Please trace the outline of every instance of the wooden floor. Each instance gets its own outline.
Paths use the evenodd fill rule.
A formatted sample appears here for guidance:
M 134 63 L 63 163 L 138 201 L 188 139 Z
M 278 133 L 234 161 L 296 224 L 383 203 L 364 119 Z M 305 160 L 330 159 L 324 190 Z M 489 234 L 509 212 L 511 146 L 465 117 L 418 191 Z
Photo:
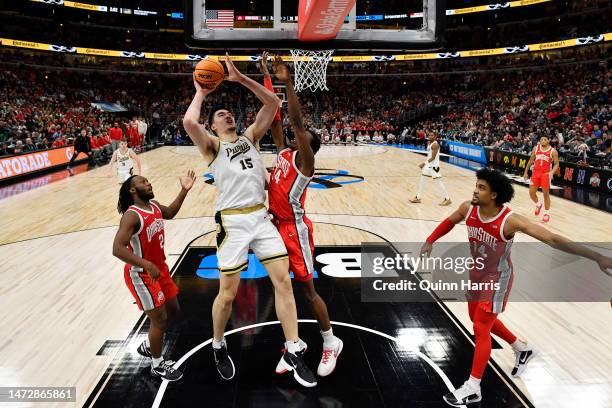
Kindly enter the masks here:
M 77 407 L 86 400 L 114 356 L 95 356 L 106 339 L 124 339 L 140 316 L 124 283 L 121 262 L 111 255 L 111 245 L 119 219 L 116 209 L 118 186 L 114 178 L 106 177 L 107 168 L 99 168 L 0 201 L 0 211 L 3 215 L 0 233 L 0 256 L 4 263 L 0 276 L 1 335 L 0 340 L 0 385 L 5 386 L 77 386 Z M 470 199 L 475 179 L 472 171 L 442 163 L 444 180 L 454 203 L 452 207 L 438 207 L 435 185 L 427 185 L 422 205 L 410 204 L 419 176 L 417 165 L 423 159 L 418 154 L 390 147 L 357 146 L 353 147 L 323 147 L 317 158 L 317 168 L 340 169 L 365 178 L 363 182 L 332 189 L 310 189 L 306 210 L 315 224 L 315 243 L 338 244 L 371 239 L 374 234 L 390 241 L 420 241 L 463 200 Z M 503 315 L 506 324 L 538 346 L 542 354 L 517 383 L 537 407 L 608 407 L 612 400 L 612 354 L 609 344 L 612 333 L 612 317 L 609 303 L 513 303 Z M 175 220 L 166 222 L 166 250 L 170 267 L 193 239 L 214 229 L 213 212 L 216 191 L 200 178 Z M 164 147 L 141 155 L 144 175 L 152 182 L 156 198 L 163 203 L 169 203 L 179 190 L 178 177 L 191 168 L 201 175 L 208 171 L 194 147 Z M 579 241 L 611 242 L 612 215 L 552 196 L 552 221 L 549 228 Z M 513 210 L 529 216 L 533 209 L 525 188 L 517 186 L 517 194 L 512 203 Z M 513 355 L 505 345 L 503 350 L 494 350 L 493 358 L 508 372 L 513 364 Z M 471 329 L 465 303 L 448 303 L 449 307 L 463 325 Z M 446 240 L 465 241 L 465 226 L 459 226 L 450 233 Z M 363 237 L 356 237 L 353 229 L 334 227 L 330 223 L 364 229 Z M 273 155 L 264 155 L 264 163 L 271 166 Z M 33 406 L 63 406 L 37 403 Z

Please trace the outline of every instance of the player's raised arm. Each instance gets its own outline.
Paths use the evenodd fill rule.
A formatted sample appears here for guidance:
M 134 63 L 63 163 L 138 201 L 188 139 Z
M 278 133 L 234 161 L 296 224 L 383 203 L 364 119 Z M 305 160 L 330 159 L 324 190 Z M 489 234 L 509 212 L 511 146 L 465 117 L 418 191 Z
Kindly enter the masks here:
M 287 96 L 288 108 L 291 124 L 296 137 L 296 141 L 300 157 L 300 167 L 306 175 L 311 175 L 314 169 L 315 159 L 315 154 L 310 144 L 311 138 L 315 136 L 312 135 L 305 129 L 301 112 L 301 106 L 293 85 L 288 68 L 279 56 L 276 56 L 274 62 L 274 69 L 276 77 L 285 83 Z
M 455 225 L 465 220 L 470 208 L 471 204 L 469 201 L 465 201 L 448 217 L 441 222 L 426 240 L 421 249 L 420 253 L 428 256 L 431 254 L 433 243 L 453 229 Z
M 201 112 L 201 106 L 206 96 L 211 93 L 214 89 L 206 89 L 200 86 L 196 80 L 195 81 L 195 74 L 193 80 L 196 93 L 183 118 L 183 125 L 185 130 L 206 160 L 210 163 L 216 154 L 218 147 L 218 142 L 216 137 L 208 132 L 204 126 L 199 123 Z
M 504 236 L 511 236 L 518 232 L 522 232 L 547 244 L 556 249 L 569 253 L 581 256 L 597 262 L 601 270 L 612 277 L 612 272 L 608 271 L 612 269 L 612 258 L 608 257 L 596 252 L 581 244 L 572 241 L 564 236 L 554 233 L 543 227 L 530 221 L 526 217 L 513 213 L 508 219 L 504 227 Z
M 271 127 L 272 138 L 275 145 L 279 151 L 287 147 L 285 144 L 284 140 L 282 122 L 280 111 L 280 106 L 276 112 Z M 271 77 L 267 67 L 268 52 L 263 52 L 259 64 L 260 71 L 264 77 L 264 86 L 269 90 L 273 92 L 274 91 Z
M 280 104 L 280 100 L 275 93 L 269 90 L 264 86 L 251 79 L 239 72 L 232 62 L 230 57 L 226 54 L 225 61 L 228 73 L 228 80 L 240 83 L 254 93 L 257 98 L 264 104 L 258 113 L 254 122 L 245 132 L 245 136 L 255 143 L 265 134 L 270 127 L 274 119 L 277 110 Z
M 532 149 L 532 152 L 525 169 L 523 177 L 526 180 L 528 180 L 528 172 L 535 160 L 535 158 L 537 146 Z
M 195 182 L 196 178 L 194 170 L 189 170 L 186 176 L 180 178 L 181 189 L 174 201 L 168 206 L 164 206 L 157 202 L 155 202 L 159 207 L 162 213 L 163 219 L 170 219 L 174 218 L 179 211 L 185 199 L 187 194 L 193 186 Z
M 126 211 L 123 215 L 120 222 L 119 228 L 114 239 L 112 252 L 114 256 L 128 264 L 137 266 L 143 268 L 150 276 L 153 281 L 160 276 L 160 270 L 151 262 L 143 258 L 136 255 L 131 251 L 127 247 L 133 234 L 137 232 L 140 227 L 139 215 L 133 211 Z

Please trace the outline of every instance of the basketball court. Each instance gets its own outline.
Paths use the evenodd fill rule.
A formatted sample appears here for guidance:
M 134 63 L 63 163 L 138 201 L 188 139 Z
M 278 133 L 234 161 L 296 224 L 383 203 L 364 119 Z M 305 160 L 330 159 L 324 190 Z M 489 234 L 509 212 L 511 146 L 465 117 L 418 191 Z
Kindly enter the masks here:
M 170 383 L 150 375 L 150 361 L 135 351 L 147 334 L 149 324 L 124 285 L 123 263 L 112 255 L 112 244 L 120 219 L 116 209 L 119 186 L 103 166 L 1 199 L 0 257 L 6 261 L 0 279 L 1 328 L 0 347 L 0 383 L 4 386 L 76 387 L 75 403 L 21 403 L 14 406 L 64 407 L 444 407 L 443 395 L 458 388 L 469 374 L 475 343 L 466 303 L 447 300 L 433 292 L 427 302 L 362 301 L 361 258 L 362 243 L 419 243 L 463 201 L 471 199 L 476 179 L 474 170 L 445 162 L 441 164 L 444 181 L 454 204 L 440 208 L 436 188 L 428 184 L 421 204 L 409 203 L 417 188 L 423 154 L 395 147 L 364 144 L 349 146 L 323 146 L 316 157 L 315 179 L 308 189 L 306 212 L 314 224 L 316 287 L 327 304 L 334 331 L 344 342 L 344 351 L 333 374 L 319 380 L 317 388 L 302 388 L 288 376 L 277 376 L 273 371 L 281 353 L 282 331 L 274 310 L 273 288 L 262 265 L 251 253 L 225 334 L 236 365 L 237 376 L 230 382 L 219 379 L 211 349 L 212 334 L 211 307 L 219 287 L 215 253 L 215 202 L 217 193 L 207 166 L 195 146 L 165 146 L 140 154 L 143 174 L 148 178 L 160 203 L 170 203 L 180 189 L 179 178 L 192 168 L 198 178 L 176 218 L 165 221 L 167 262 L 180 291 L 181 319 L 167 329 L 163 353 L 185 373 L 182 380 Z M 609 302 L 542 301 L 511 302 L 502 316 L 505 324 L 537 346 L 540 352 L 520 378 L 510 377 L 515 355 L 507 344 L 493 340 L 493 351 L 482 382 L 483 398 L 480 407 L 607 407 L 612 401 L 612 325 Z M 230 29 L 212 29 L 206 25 L 206 10 L 223 8 L 220 1 L 195 0 L 186 15 L 191 46 L 203 48 L 212 43 L 219 56 L 225 48 L 237 55 L 236 61 L 253 60 L 254 51 L 268 48 L 290 58 L 289 50 L 304 44 L 307 49 L 334 49 L 334 56 L 363 55 L 371 62 L 375 52 L 436 52 L 443 27 L 443 1 L 424 0 L 421 17 L 412 28 L 397 29 L 357 25 L 361 2 L 351 9 L 335 38 L 322 43 L 299 43 L 297 37 L 298 1 L 270 1 L 269 20 Z M 555 220 L 545 227 L 578 242 L 602 242 L 602 251 L 610 255 L 611 214 L 552 195 Z M 319 328 L 304 300 L 297 296 L 300 337 L 310 345 L 304 361 L 315 368 L 321 353 Z M 531 218 L 534 209 L 525 186 L 515 186 L 516 194 L 510 205 L 515 212 Z M 451 231 L 442 241 L 463 243 L 468 236 L 463 222 Z M 276 155 L 262 152 L 264 164 L 271 169 Z M 516 242 L 534 242 L 529 236 L 517 235 Z M 599 284 L 587 276 L 581 282 L 586 286 Z
M 134 351 L 146 334 L 147 324 L 124 285 L 121 262 L 111 255 L 111 245 L 119 219 L 115 209 L 118 187 L 102 167 L 0 201 L 1 213 L 8 214 L 0 240 L 5 270 L 19 272 L 1 275 L 3 314 L 3 332 L 8 334 L 0 348 L 3 358 L 3 385 L 76 386 L 78 406 L 191 406 L 205 399 L 213 406 L 360 406 L 444 406 L 440 395 L 461 383 L 469 370 L 473 349 L 471 327 L 465 303 L 436 301 L 428 303 L 362 303 L 354 271 L 346 277 L 331 277 L 320 272 L 315 284 L 329 306 L 336 333 L 345 340 L 345 349 L 334 374 L 320 382 L 317 388 L 305 391 L 286 378 L 277 378 L 273 371 L 280 353 L 280 328 L 276 321 L 268 278 L 244 279 L 228 329 L 236 331 L 226 337 L 237 361 L 238 378 L 232 384 L 219 381 L 210 350 L 210 309 L 219 282 L 202 272 L 215 267 L 202 261 L 214 254 L 214 212 L 215 187 L 204 182 L 208 170 L 194 147 L 165 147 L 141 154 L 142 165 L 160 202 L 169 202 L 179 189 L 178 178 L 192 167 L 200 177 L 175 220 L 166 221 L 168 262 L 181 291 L 179 298 L 185 317 L 167 333 L 165 354 L 183 365 L 185 379 L 169 385 L 149 375 L 149 362 Z M 415 169 L 423 156 L 406 150 L 375 146 L 328 146 L 317 155 L 317 168 L 323 173 L 350 174 L 336 176 L 337 188 L 309 188 L 308 212 L 315 225 L 316 258 L 340 252 L 350 265 L 358 259 L 361 242 L 423 241 L 431 231 L 453 209 L 437 207 L 433 189 L 428 190 L 421 205 L 409 204 L 419 176 Z M 492 358 L 483 381 L 483 407 L 568 406 L 568 401 L 592 401 L 591 406 L 604 406 L 610 399 L 609 303 L 522 303 L 511 303 L 502 317 L 510 328 L 524 334 L 542 350 L 542 357 L 534 360 L 520 380 L 508 376 L 514 362 L 512 351 L 495 342 Z M 556 218 L 550 228 L 580 241 L 608 241 L 611 215 L 553 196 Z M 448 189 L 455 202 L 470 198 L 475 179 L 473 171 L 446 164 L 442 165 Z M 311 366 L 319 358 L 318 328 L 303 303 L 298 305 L 301 335 L 313 347 L 306 360 Z M 523 215 L 532 211 L 526 188 L 518 187 L 512 208 Z M 454 242 L 465 241 L 465 227 L 457 227 L 447 237 Z M 582 213 L 580 230 L 575 228 L 575 213 Z M 264 154 L 265 165 L 272 166 L 273 154 Z

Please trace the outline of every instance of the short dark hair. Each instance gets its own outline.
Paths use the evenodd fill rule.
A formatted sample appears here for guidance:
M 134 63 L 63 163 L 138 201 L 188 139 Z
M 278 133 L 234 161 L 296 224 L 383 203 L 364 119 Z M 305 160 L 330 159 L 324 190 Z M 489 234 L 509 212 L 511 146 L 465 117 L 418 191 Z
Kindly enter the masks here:
M 508 202 L 510 202 L 514 195 L 514 189 L 511 180 L 500 171 L 484 167 L 478 170 L 476 174 L 477 179 L 484 180 L 488 183 L 492 191 L 496 193 L 497 195 L 495 199 L 496 204 L 500 206 Z
M 207 120 L 208 126 L 210 129 L 212 126 L 212 125 L 214 118 L 215 113 L 220 110 L 226 110 L 230 112 L 231 112 L 231 110 L 221 105 L 215 105 L 217 106 L 213 106 L 213 107 L 209 112 Z

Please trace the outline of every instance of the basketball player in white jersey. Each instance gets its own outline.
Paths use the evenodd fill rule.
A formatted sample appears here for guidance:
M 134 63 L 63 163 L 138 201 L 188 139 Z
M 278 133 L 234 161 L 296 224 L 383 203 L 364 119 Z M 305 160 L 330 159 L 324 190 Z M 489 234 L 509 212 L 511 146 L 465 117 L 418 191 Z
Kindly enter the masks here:
M 217 369 L 223 379 L 230 380 L 235 376 L 235 366 L 228 353 L 224 334 L 240 281 L 240 273 L 248 264 L 248 249 L 252 250 L 266 269 L 274 286 L 276 312 L 286 337 L 284 359 L 297 382 L 306 387 L 314 387 L 317 383 L 313 374 L 302 359 L 298 331 L 296 307 L 290 278 L 287 251 L 279 232 L 272 223 L 264 203 L 266 198 L 265 189 L 266 171 L 255 145 L 270 127 L 281 101 L 273 92 L 239 72 L 226 54 L 227 80 L 241 84 L 252 91 L 263 104 L 253 124 L 241 135 L 237 134 L 233 114 L 227 109 L 216 107 L 209 112 L 208 126 L 215 136 L 199 123 L 202 102 L 214 89 L 204 89 L 194 80 L 196 93 L 183 119 L 184 128 L 207 162 L 213 174 L 218 191 L 215 219 L 217 223 L 217 254 L 220 277 L 219 292 L 213 304 L 213 348 Z
M 559 168 L 558 152 L 550 144 L 548 136 L 542 136 L 539 143 L 533 150 L 530 158 L 526 166 L 523 177 L 527 180 L 528 172 L 533 163 L 533 168 L 529 192 L 531 200 L 537 205 L 534 212 L 535 216 L 539 216 L 542 209 L 542 205 L 537 196 L 538 187 L 542 189 L 544 200 L 544 212 L 541 220 L 546 223 L 550 221 L 550 215 L 549 213 L 551 205 L 550 196 L 550 187 L 552 178 Z
M 434 132 L 429 132 L 429 142 L 427 148 L 427 157 L 425 162 L 419 164 L 419 166 L 422 170 L 422 174 L 419 181 L 418 191 L 415 197 L 409 201 L 412 203 L 421 203 L 422 194 L 425 181 L 425 177 L 430 177 L 437 181 L 438 187 L 444 200 L 438 205 L 443 206 L 449 206 L 452 202 L 446 189 L 441 179 L 443 177 L 440 173 L 440 147 L 437 141 L 437 134 Z
M 117 175 L 118 183 L 121 184 L 127 180 L 130 176 L 134 175 L 134 167 L 136 167 L 136 174 L 141 175 L 141 164 L 139 159 L 133 150 L 129 148 L 126 139 L 122 139 L 120 142 L 119 147 L 114 153 L 109 164 L 109 178 L 113 173 L 113 169 L 115 162 L 117 165 Z

